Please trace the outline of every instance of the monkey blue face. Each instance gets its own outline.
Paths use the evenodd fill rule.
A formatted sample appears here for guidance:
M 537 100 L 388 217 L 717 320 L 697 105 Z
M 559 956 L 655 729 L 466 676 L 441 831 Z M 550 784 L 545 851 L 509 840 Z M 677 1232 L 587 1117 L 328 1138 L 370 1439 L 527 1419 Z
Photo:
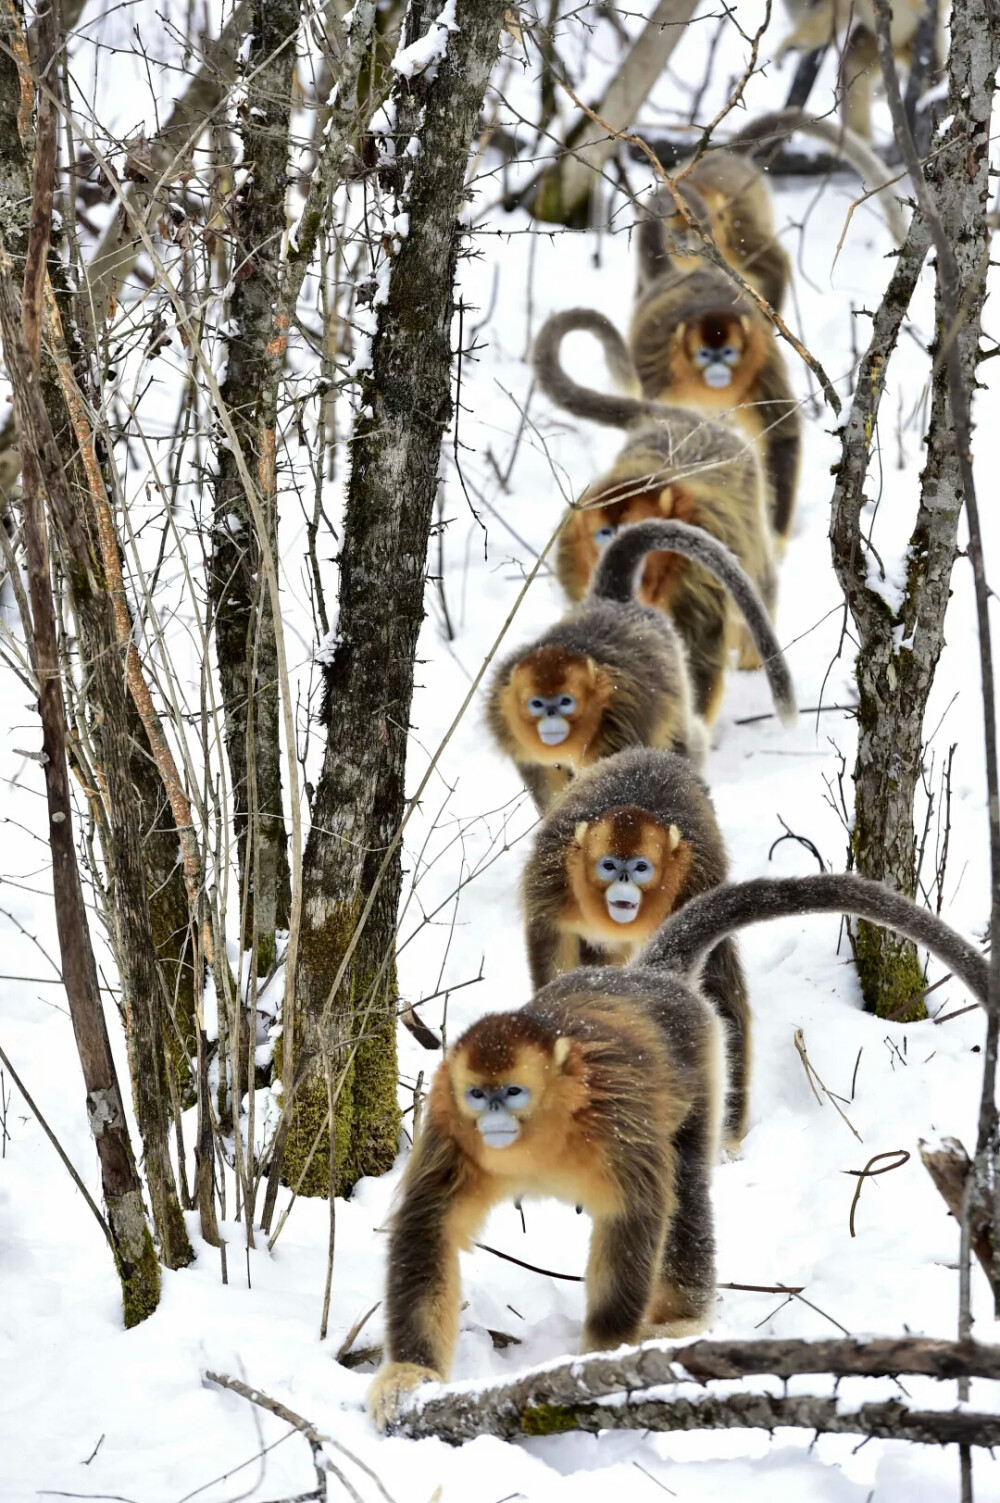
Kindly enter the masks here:
M 714 389 L 724 388 L 731 383 L 733 369 L 742 359 L 742 351 L 731 344 L 725 344 L 717 347 L 701 346 L 694 352 L 693 361 L 701 370 L 704 383 Z
M 476 1116 L 476 1125 L 486 1145 L 492 1148 L 503 1148 L 512 1144 L 520 1136 L 521 1124 L 514 1112 L 528 1109 L 530 1102 L 530 1092 L 526 1087 L 516 1084 L 507 1084 L 494 1087 L 472 1086 L 465 1090 L 465 1103 Z
M 608 914 L 613 921 L 622 924 L 630 923 L 638 916 L 642 901 L 642 888 L 648 885 L 656 875 L 652 862 L 645 857 L 620 858 L 611 854 L 600 858 L 596 863 L 595 869 L 598 882 L 605 887 L 605 900 Z
M 559 746 L 570 734 L 571 726 L 567 717 L 573 715 L 577 708 L 577 701 L 573 695 L 564 693 L 550 697 L 536 695 L 529 700 L 527 706 L 529 714 L 536 719 L 538 736 L 545 746 Z

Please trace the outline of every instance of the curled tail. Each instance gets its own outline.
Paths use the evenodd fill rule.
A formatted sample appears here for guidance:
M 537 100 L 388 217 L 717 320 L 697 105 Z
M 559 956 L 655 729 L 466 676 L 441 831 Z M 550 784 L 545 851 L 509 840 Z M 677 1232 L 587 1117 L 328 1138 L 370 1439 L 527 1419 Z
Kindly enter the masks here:
M 604 549 L 592 579 L 589 596 L 624 603 L 634 600 L 638 582 L 637 577 L 647 554 L 654 551 L 675 552 L 697 561 L 725 586 L 745 619 L 766 672 L 778 717 L 787 725 L 794 722 L 797 712 L 792 678 L 760 594 L 734 554 L 727 547 L 700 527 L 673 520 L 654 520 L 627 525 Z
M 875 192 L 889 185 L 896 174 L 863 138 L 843 124 L 832 120 L 817 118 L 800 109 L 786 109 L 763 114 L 744 127 L 727 144 L 728 150 L 750 150 L 778 144 L 795 131 L 800 131 L 826 144 L 833 154 L 852 165 Z M 889 193 L 880 193 L 878 199 L 891 232 L 899 245 L 906 239 L 908 223 L 897 202 Z
M 663 966 L 686 973 L 696 972 L 707 953 L 724 936 L 759 921 L 823 912 L 850 914 L 886 926 L 927 949 L 944 962 L 982 1004 L 986 1004 L 989 966 L 977 949 L 934 914 L 878 882 L 846 873 L 775 879 L 762 878 L 718 887 L 692 900 L 667 920 L 639 957 L 639 963 Z
M 661 405 L 635 396 L 608 394 L 576 384 L 561 364 L 560 351 L 563 338 L 571 332 L 583 331 L 594 335 L 601 344 L 608 368 L 616 384 L 625 389 L 639 387 L 638 377 L 622 336 L 612 323 L 595 309 L 576 308 L 550 315 L 534 340 L 533 363 L 536 379 L 550 400 L 577 416 L 609 426 L 627 428 L 638 420 L 662 411 Z

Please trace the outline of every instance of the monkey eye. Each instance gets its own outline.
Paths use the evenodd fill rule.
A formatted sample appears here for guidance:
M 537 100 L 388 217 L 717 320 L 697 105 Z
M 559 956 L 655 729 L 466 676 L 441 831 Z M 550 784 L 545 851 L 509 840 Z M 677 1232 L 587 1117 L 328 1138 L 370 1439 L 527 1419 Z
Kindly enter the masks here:
M 717 358 L 727 365 L 734 365 L 738 363 L 741 357 L 740 351 L 730 345 L 726 345 L 717 352 Z
M 526 1105 L 530 1094 L 527 1089 L 518 1085 L 513 1084 L 504 1087 L 504 1097 L 511 1104 L 515 1106 L 522 1106 Z
M 545 714 L 546 710 L 546 704 L 543 698 L 537 696 L 530 699 L 527 706 L 529 713 L 534 716 L 541 716 Z
M 469 1087 L 466 1091 L 465 1095 L 467 1104 L 474 1111 L 479 1111 L 484 1109 L 487 1099 L 486 1092 L 482 1088 L 476 1087 Z
M 609 525 L 605 525 L 595 530 L 593 536 L 593 540 L 599 548 L 604 546 L 615 536 L 615 528 Z
M 565 714 L 570 714 L 576 710 L 577 706 L 575 698 L 571 695 L 566 695 L 560 696 L 558 708 Z
M 636 882 L 641 884 L 650 881 L 654 873 L 652 864 L 644 858 L 638 858 L 628 863 L 629 871 Z
M 599 877 L 611 880 L 615 878 L 619 875 L 619 863 L 612 858 L 602 858 L 597 863 L 597 872 Z
M 717 357 L 715 352 L 710 349 L 706 346 L 700 346 L 695 352 L 694 357 L 694 361 L 697 365 L 706 366 L 714 362 Z

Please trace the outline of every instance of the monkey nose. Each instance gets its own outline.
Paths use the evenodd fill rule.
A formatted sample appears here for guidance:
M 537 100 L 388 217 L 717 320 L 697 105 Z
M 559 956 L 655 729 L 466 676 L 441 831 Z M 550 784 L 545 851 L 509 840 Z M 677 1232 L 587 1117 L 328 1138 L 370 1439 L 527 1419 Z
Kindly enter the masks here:
M 542 718 L 538 723 L 538 735 L 546 746 L 555 746 L 564 742 L 570 732 L 570 727 L 567 721 L 561 716 L 549 715 Z
M 724 388 L 730 384 L 732 379 L 732 374 L 729 368 L 721 362 L 716 362 L 706 367 L 704 374 L 704 382 L 712 388 L 719 389 Z

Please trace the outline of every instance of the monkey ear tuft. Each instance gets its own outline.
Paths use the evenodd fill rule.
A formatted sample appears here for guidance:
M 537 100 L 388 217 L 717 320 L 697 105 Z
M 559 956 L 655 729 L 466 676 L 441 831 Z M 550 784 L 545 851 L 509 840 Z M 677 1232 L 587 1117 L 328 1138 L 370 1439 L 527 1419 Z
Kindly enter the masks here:
M 673 509 L 673 487 L 667 486 L 659 493 L 658 503 L 659 509 L 664 515 L 669 517 L 672 513 Z
M 671 824 L 668 830 L 668 839 L 671 851 L 676 850 L 680 843 L 681 839 L 681 832 L 676 824 Z
M 561 1036 L 556 1039 L 553 1050 L 553 1059 L 556 1066 L 561 1069 L 565 1064 L 568 1058 L 572 1048 L 572 1040 L 565 1036 Z
M 675 334 L 678 339 L 683 339 L 687 326 L 685 321 L 680 321 L 675 328 Z
M 598 668 L 597 664 L 593 658 L 589 656 L 586 659 L 586 670 L 589 679 L 592 684 L 596 682 L 598 677 Z
M 574 837 L 577 843 L 582 843 L 588 828 L 588 821 L 582 820 L 577 823 L 574 830 Z
M 750 318 L 746 315 L 741 315 L 740 319 L 740 323 L 746 336 L 749 336 L 751 328 Z

